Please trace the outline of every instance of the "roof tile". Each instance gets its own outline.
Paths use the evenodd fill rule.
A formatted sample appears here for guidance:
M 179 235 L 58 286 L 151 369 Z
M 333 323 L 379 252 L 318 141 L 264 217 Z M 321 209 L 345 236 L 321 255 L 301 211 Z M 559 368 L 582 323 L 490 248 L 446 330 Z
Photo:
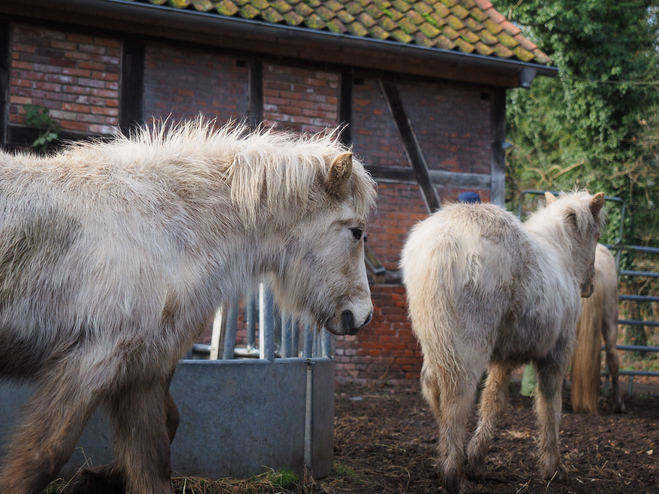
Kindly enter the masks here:
M 483 24 L 488 31 L 494 35 L 498 35 L 503 29 L 497 24 L 492 21 L 491 19 L 488 19 L 483 22 Z
M 402 0 L 393 0 L 392 5 L 394 8 L 400 12 L 404 13 L 411 9 L 411 6 L 407 3 Z
M 477 20 L 477 21 L 482 22 L 489 18 L 483 11 L 477 8 L 473 8 L 470 12 L 470 16 Z
M 463 19 L 469 15 L 469 11 L 467 10 L 463 7 L 459 5 L 456 5 L 451 8 L 451 10 L 458 18 Z
M 190 4 L 190 0 L 169 0 L 168 4 L 172 7 L 177 8 L 187 8 Z
M 248 4 L 240 8 L 239 12 L 242 17 L 247 19 L 251 19 L 259 15 L 260 15 L 260 11 L 252 6 Z
M 411 10 L 407 12 L 406 16 L 410 21 L 416 25 L 419 25 L 426 21 L 425 20 L 424 17 L 414 10 Z
M 282 15 L 273 8 L 271 7 L 261 13 L 262 16 L 267 22 L 276 23 L 282 22 L 284 19 Z
M 303 2 L 300 2 L 294 9 L 296 13 L 302 17 L 306 17 L 311 15 L 311 14 L 315 12 L 307 5 Z
M 340 21 L 346 24 L 354 22 L 355 18 L 345 10 L 341 10 L 336 13 L 337 16 Z
M 427 22 L 422 23 L 424 24 L 419 25 L 419 30 L 426 36 L 433 39 L 437 37 L 437 36 L 442 33 L 435 27 L 429 23 Z
M 517 47 L 512 50 L 515 55 L 521 60 L 525 62 L 529 62 L 534 59 L 534 55 L 530 52 L 518 45 Z
M 316 29 L 320 30 L 326 28 L 326 24 L 318 15 L 314 13 L 309 16 L 305 19 L 305 23 L 309 28 Z
M 354 22 L 347 25 L 348 31 L 352 34 L 356 36 L 363 37 L 367 35 L 368 34 L 368 30 L 363 26 L 357 22 Z
M 389 38 L 390 34 L 379 26 L 376 25 L 369 29 L 369 33 L 374 37 L 377 39 L 383 40 Z
M 328 0 L 323 2 L 325 6 L 334 12 L 338 12 L 339 10 L 343 9 L 343 4 L 335 0 Z
M 472 44 L 476 43 L 476 42 L 480 41 L 480 39 L 478 35 L 472 32 L 467 29 L 464 29 L 459 31 L 461 37 L 466 41 Z
M 490 56 L 493 52 L 493 49 L 483 43 L 479 41 L 474 45 L 479 54 L 486 56 Z
M 384 15 L 384 12 L 374 4 L 370 4 L 365 9 L 369 16 L 376 20 L 380 18 L 380 17 Z
M 207 12 L 213 9 L 214 9 L 214 5 L 212 4 L 210 0 L 191 0 L 191 2 L 196 10 L 202 12 Z
M 345 5 L 345 8 L 351 15 L 356 16 L 363 12 L 363 8 L 358 4 L 353 1 Z
M 293 8 L 284 0 L 277 0 L 269 4 L 281 14 L 283 14 L 291 10 Z
M 454 30 L 449 24 L 442 26 L 441 30 L 442 30 L 443 34 L 452 41 L 459 37 L 459 33 Z
M 249 19 L 260 19 L 265 23 L 275 24 L 285 22 L 291 26 L 299 26 L 304 29 L 346 34 L 362 38 L 370 38 L 445 50 L 457 50 L 467 53 L 475 52 L 493 58 L 513 58 L 526 62 L 549 63 L 550 59 L 533 43 L 524 37 L 519 28 L 507 20 L 493 7 L 489 0 L 130 0 L 136 2 L 169 5 L 173 8 L 193 8 L 197 11 Z
M 487 30 L 485 29 L 478 32 L 478 36 L 481 38 L 482 42 L 486 44 L 487 45 L 493 45 L 497 43 L 498 39 Z
M 501 32 L 497 37 L 502 44 L 507 47 L 512 49 L 513 48 L 519 45 L 519 42 L 505 32 Z
M 304 20 L 304 18 L 297 14 L 295 11 L 291 10 L 283 15 L 284 18 L 289 25 L 297 26 L 301 24 Z
M 514 56 L 514 53 L 502 44 L 499 43 L 493 47 L 494 52 L 497 56 L 505 58 L 510 58 Z
M 415 43 L 421 46 L 430 47 L 435 46 L 436 42 L 430 39 L 421 32 L 418 32 L 415 36 Z
M 322 6 L 316 9 L 316 11 L 317 15 L 324 21 L 326 22 L 330 20 L 335 17 L 335 13 L 329 9 L 323 6 Z
M 436 41 L 437 43 L 436 47 L 437 46 L 444 49 L 451 50 L 455 48 L 456 46 L 457 45 L 443 35 L 439 35 Z
M 388 17 L 384 16 L 386 17 L 381 17 L 378 21 L 379 25 L 383 28 L 389 32 L 392 32 L 398 28 L 398 24 Z
M 460 48 L 460 50 L 466 53 L 470 53 L 474 51 L 475 47 L 461 38 L 457 38 L 455 41 L 456 45 Z
M 238 12 L 238 7 L 230 0 L 223 0 L 216 5 L 216 9 L 221 15 L 232 16 Z
M 446 18 L 447 23 L 454 29 L 456 30 L 463 29 L 465 26 L 458 18 L 453 15 L 451 15 Z
M 398 23 L 398 24 L 402 30 L 408 34 L 412 34 L 417 33 L 418 29 L 415 24 L 410 21 L 406 18 L 402 18 Z
M 410 43 L 412 39 L 409 35 L 402 31 L 402 30 L 399 29 L 395 31 L 390 34 L 397 39 L 399 41 L 403 43 Z
M 327 26 L 330 31 L 335 33 L 342 34 L 346 33 L 348 31 L 344 24 L 339 20 L 339 19 L 335 18 L 330 21 L 327 22 Z
M 358 16 L 357 19 L 364 27 L 369 28 L 376 24 L 376 21 L 370 16 L 365 12 L 364 12 Z

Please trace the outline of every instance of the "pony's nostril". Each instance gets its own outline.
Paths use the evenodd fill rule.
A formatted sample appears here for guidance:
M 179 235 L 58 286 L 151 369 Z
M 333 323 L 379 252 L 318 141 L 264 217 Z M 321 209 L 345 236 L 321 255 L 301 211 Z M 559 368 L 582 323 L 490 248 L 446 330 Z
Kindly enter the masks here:
M 351 311 L 347 310 L 342 313 L 342 317 L 341 317 L 344 330 L 347 332 L 351 331 L 354 327 L 354 317 Z
M 367 325 L 371 322 L 372 318 L 372 311 L 367 317 L 363 324 L 362 323 L 362 327 Z

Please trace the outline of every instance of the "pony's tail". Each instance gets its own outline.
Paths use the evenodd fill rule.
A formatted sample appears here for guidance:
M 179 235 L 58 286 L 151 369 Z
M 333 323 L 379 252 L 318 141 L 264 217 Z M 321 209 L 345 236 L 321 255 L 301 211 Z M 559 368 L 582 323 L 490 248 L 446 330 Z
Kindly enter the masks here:
M 590 298 L 582 299 L 582 310 L 580 318 L 577 324 L 577 341 L 572 360 L 572 380 L 571 399 L 573 408 L 575 412 L 598 415 L 598 402 L 600 379 L 601 342 L 603 311 L 602 291 L 596 275 L 594 292 Z

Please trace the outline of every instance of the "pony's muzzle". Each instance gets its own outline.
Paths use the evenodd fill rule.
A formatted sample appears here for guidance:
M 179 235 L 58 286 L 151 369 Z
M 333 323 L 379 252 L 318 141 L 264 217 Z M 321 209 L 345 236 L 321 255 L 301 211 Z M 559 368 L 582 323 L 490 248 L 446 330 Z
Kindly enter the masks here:
M 587 285 L 586 285 L 581 288 L 581 298 L 588 298 L 593 294 L 594 290 L 594 285 L 595 284 L 591 283 Z
M 347 310 L 342 313 L 341 319 L 343 328 L 345 334 L 351 335 L 355 335 L 360 329 L 368 324 L 372 319 L 372 310 L 368 315 L 366 319 L 363 323 L 359 324 L 355 324 L 355 319 L 353 314 L 351 310 Z

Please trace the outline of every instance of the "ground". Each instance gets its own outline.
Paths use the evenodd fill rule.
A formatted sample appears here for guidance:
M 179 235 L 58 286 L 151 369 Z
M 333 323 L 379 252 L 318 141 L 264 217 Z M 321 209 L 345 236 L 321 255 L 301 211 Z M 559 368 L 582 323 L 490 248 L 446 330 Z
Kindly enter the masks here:
M 173 481 L 175 494 L 262 494 L 269 493 L 308 494 L 415 494 L 441 492 L 439 481 L 432 468 L 436 457 L 437 433 L 432 413 L 422 397 L 417 382 L 410 381 L 397 384 L 382 382 L 368 385 L 338 384 L 336 389 L 334 470 L 329 477 L 315 481 L 309 478 L 299 479 L 285 472 L 269 472 L 251 479 L 218 479 L 177 478 Z M 473 485 L 473 493 L 544 494 L 642 494 L 659 492 L 659 387 L 635 385 L 633 396 L 624 396 L 627 409 L 624 414 L 614 414 L 611 400 L 602 397 L 600 405 L 601 414 L 596 417 L 573 413 L 569 401 L 569 393 L 565 391 L 560 433 L 561 453 L 569 473 L 568 480 L 562 483 L 542 481 L 536 473 L 536 429 L 531 398 L 519 396 L 518 381 L 510 383 L 511 398 L 505 414 L 500 420 L 486 464 L 486 478 L 482 483 Z M 60 493 L 66 482 L 60 481 L 50 486 L 49 494 Z M 472 432 L 476 426 L 475 412 L 468 426 Z
M 573 413 L 569 401 L 569 393 L 564 393 L 563 415 L 560 429 L 561 453 L 569 473 L 569 479 L 561 484 L 539 480 L 536 470 L 536 430 L 532 399 L 519 395 L 519 384 L 511 383 L 511 401 L 499 423 L 487 461 L 486 481 L 472 486 L 475 493 L 631 493 L 638 494 L 659 492 L 659 397 L 641 393 L 626 397 L 627 412 L 621 415 L 614 413 L 611 400 L 602 399 L 601 414 L 596 417 Z M 382 383 L 368 386 L 338 385 L 335 404 L 335 472 L 332 477 L 320 483 L 326 493 L 423 493 L 440 491 L 439 480 L 433 472 L 437 434 L 434 419 L 416 384 L 394 386 Z M 475 412 L 469 427 L 472 432 L 476 424 Z

